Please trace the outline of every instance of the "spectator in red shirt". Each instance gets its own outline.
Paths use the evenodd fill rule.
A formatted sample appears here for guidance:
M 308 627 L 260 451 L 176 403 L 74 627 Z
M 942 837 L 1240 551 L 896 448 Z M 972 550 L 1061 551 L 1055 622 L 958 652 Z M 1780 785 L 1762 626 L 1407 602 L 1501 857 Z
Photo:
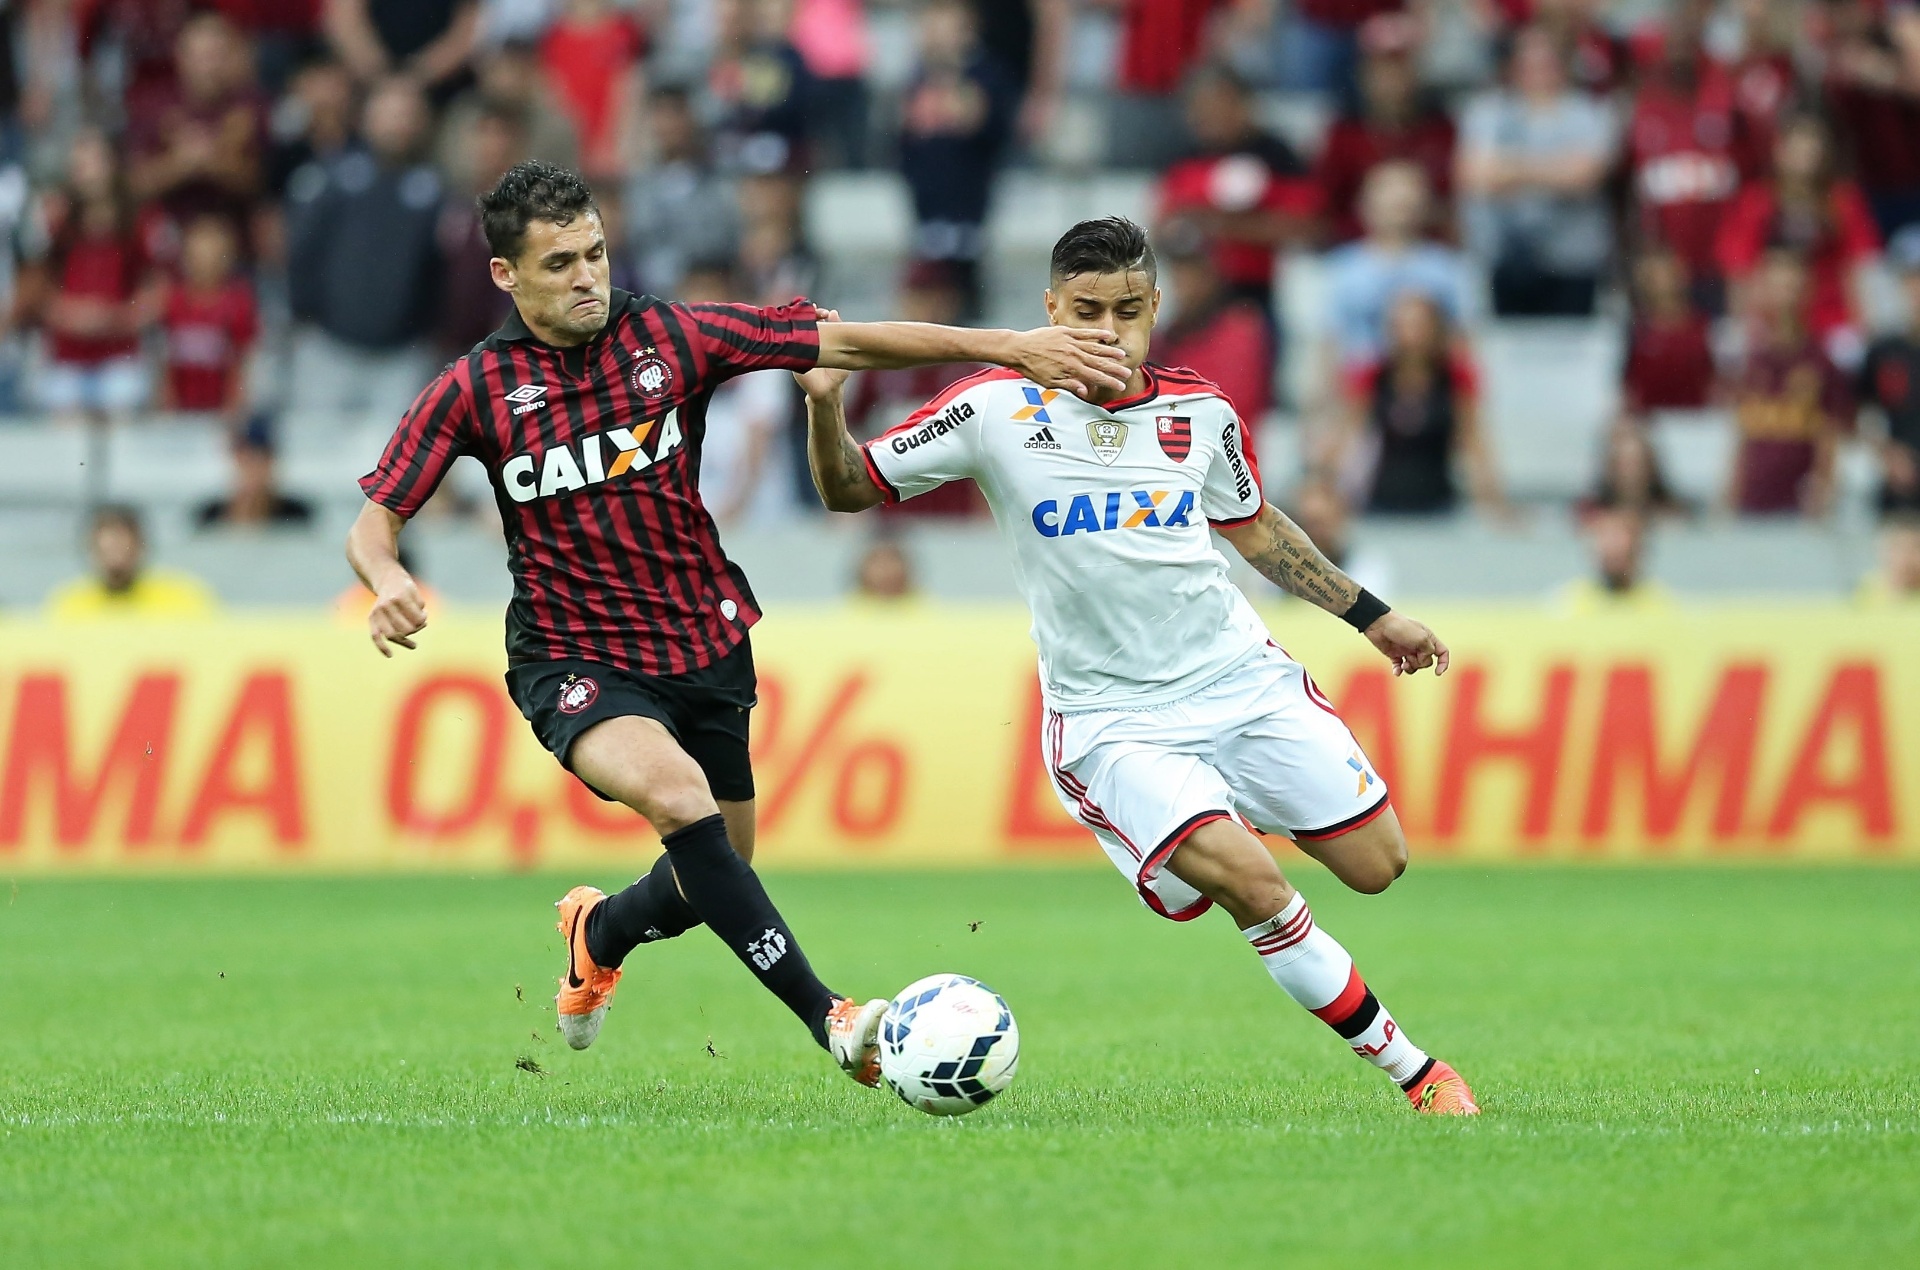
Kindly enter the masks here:
M 1441 206 L 1449 206 L 1456 131 L 1450 118 L 1421 95 L 1416 57 L 1418 32 L 1412 20 L 1400 15 L 1382 15 L 1367 22 L 1359 34 L 1363 53 L 1358 78 L 1360 109 L 1340 116 L 1328 131 L 1315 176 L 1335 244 L 1355 240 L 1366 232 L 1360 218 L 1360 192 L 1369 172 L 1383 161 L 1400 160 L 1417 164 L 1426 173 L 1429 191 Z M 1431 227 L 1445 236 L 1446 225 Z
M 1882 234 L 1888 235 L 1920 219 L 1920 121 L 1920 13 L 1911 4 L 1881 4 L 1873 0 L 1839 0 L 1824 7 L 1835 39 L 1828 54 L 1824 96 Z
M 1131 0 L 1124 4 L 1118 82 L 1122 92 L 1163 97 L 1173 94 L 1205 53 L 1208 23 L 1215 11 L 1223 7 L 1223 0 Z
M 1670 246 L 1655 245 L 1643 250 L 1634 262 L 1633 277 L 1635 306 L 1627 337 L 1627 350 L 1623 375 L 1623 398 L 1627 410 L 1636 415 L 1652 410 L 1704 408 L 1711 401 L 1716 377 L 1708 320 L 1690 302 L 1686 265 Z
M 851 429 L 856 436 L 868 440 L 895 425 L 956 382 L 984 368 L 970 363 L 859 372 L 852 381 L 848 412 Z M 897 310 L 899 320 L 951 325 L 960 322 L 970 302 L 969 278 L 963 267 L 949 260 L 918 260 L 905 273 Z M 987 507 L 976 485 L 970 479 L 948 483 L 920 497 L 882 507 L 882 515 L 956 517 L 985 515 Z
M 1743 189 L 1718 229 L 1716 259 L 1737 295 L 1769 249 L 1780 246 L 1801 254 L 1810 269 L 1811 285 L 1807 318 L 1813 334 L 1839 362 L 1856 365 L 1864 348 L 1859 332 L 1860 269 L 1877 258 L 1882 243 L 1867 203 L 1857 183 L 1835 176 L 1829 133 L 1818 117 L 1801 115 L 1785 124 L 1775 149 L 1773 179 Z
M 144 112 L 151 92 L 170 90 L 174 83 L 176 39 L 198 8 L 205 7 L 192 0 L 69 0 L 61 4 L 19 5 L 17 9 L 40 9 L 56 14 L 55 21 L 72 21 L 79 56 L 84 63 L 96 64 L 103 50 L 110 49 L 121 91 L 120 104 L 129 118 L 138 119 Z
M 264 109 L 251 81 L 249 66 L 231 24 L 217 12 L 196 14 L 180 32 L 176 45 L 174 85 L 156 90 L 129 123 L 129 186 L 137 201 L 157 200 L 177 225 L 204 214 L 227 215 L 244 235 L 252 202 L 261 190 L 265 147 Z
M 1642 234 L 1671 248 L 1685 264 L 1703 300 L 1714 301 L 1718 271 L 1714 255 L 1715 234 L 1739 185 L 1736 130 L 1740 123 L 1732 102 L 1731 80 L 1710 72 L 1700 45 L 1700 29 L 1691 7 L 1683 7 L 1666 29 L 1657 60 L 1641 77 L 1624 144 Z
M 1735 416 L 1740 435 L 1727 501 L 1741 515 L 1824 514 L 1831 507 L 1835 453 L 1840 435 L 1851 430 L 1854 408 L 1847 381 L 1820 347 L 1809 326 L 1809 270 L 1802 258 L 1789 248 L 1768 249 L 1754 273 L 1747 299 L 1751 319 L 1750 348 L 1735 378 Z
M 1271 406 L 1274 369 L 1273 333 L 1260 306 L 1226 291 L 1204 239 L 1195 231 L 1169 233 L 1162 238 L 1161 257 L 1168 262 L 1175 306 L 1173 320 L 1154 334 L 1155 360 L 1165 365 L 1187 367 L 1218 385 L 1248 424 L 1256 427 Z
M 1428 296 L 1408 291 L 1396 301 L 1389 315 L 1389 343 L 1383 359 L 1350 370 L 1344 385 L 1346 452 L 1340 467 L 1350 476 L 1365 468 L 1366 509 L 1382 514 L 1434 515 L 1452 512 L 1459 500 L 1455 466 L 1464 467 L 1473 500 L 1480 509 L 1505 519 L 1510 513 L 1479 424 L 1477 374 L 1455 342 L 1439 307 Z
M 160 284 L 152 245 L 158 234 L 154 217 L 136 215 L 119 159 L 104 133 L 84 128 L 70 146 L 65 186 L 44 199 L 43 214 L 48 231 L 48 251 L 24 271 L 21 288 L 22 309 L 38 316 L 46 331 L 45 362 L 36 373 L 40 405 L 59 414 L 120 415 L 137 409 L 147 398 L 147 375 L 140 354 L 140 333 L 157 311 Z
M 188 223 L 182 242 L 180 277 L 166 288 L 161 321 L 165 347 L 160 406 L 169 411 L 220 413 L 233 425 L 242 421 L 247 409 L 247 361 L 258 332 L 257 310 L 251 286 L 240 272 L 238 245 L 230 222 L 220 216 L 204 215 Z
M 541 56 L 551 92 L 568 113 L 579 140 L 581 169 L 592 181 L 620 174 L 630 149 L 626 133 L 641 104 L 642 76 L 640 61 L 646 50 L 647 34 L 630 11 L 617 9 L 607 0 L 567 0 L 541 41 Z
M 1209 50 L 1211 25 L 1217 14 L 1227 9 L 1229 0 L 1124 0 L 1115 6 L 1123 17 L 1115 100 L 1111 103 L 1107 120 L 1108 164 L 1117 167 L 1160 168 L 1181 151 L 1183 139 L 1175 93 Z
M 1229 293 L 1249 299 L 1270 312 L 1279 248 L 1309 241 L 1315 234 L 1320 195 L 1302 162 L 1285 142 L 1258 127 L 1250 88 L 1233 70 L 1212 64 L 1197 74 L 1187 97 L 1186 121 L 1198 150 L 1163 173 L 1158 190 L 1156 220 L 1162 227 L 1176 220 L 1193 225 L 1214 245 L 1216 267 Z
M 1741 24 L 1741 48 L 1737 56 L 1715 66 L 1713 72 L 1726 79 L 1736 119 L 1735 150 L 1743 181 L 1761 179 L 1767 174 L 1782 117 L 1795 105 L 1801 93 L 1793 53 L 1798 7 L 1773 0 L 1736 0 L 1734 7 Z
M 234 26 L 248 38 L 260 82 L 268 94 L 277 97 L 292 78 L 299 65 L 318 50 L 320 23 L 324 0 L 213 0 L 212 6 L 224 14 Z

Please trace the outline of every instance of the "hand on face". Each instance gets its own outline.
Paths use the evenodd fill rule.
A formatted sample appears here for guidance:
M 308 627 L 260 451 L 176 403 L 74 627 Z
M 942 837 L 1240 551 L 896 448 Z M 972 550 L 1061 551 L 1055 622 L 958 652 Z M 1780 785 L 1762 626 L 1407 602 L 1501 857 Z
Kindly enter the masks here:
M 1148 354 L 1161 294 L 1144 269 L 1122 273 L 1080 274 L 1056 280 L 1045 296 L 1053 329 L 1068 333 L 1105 358 L 1086 373 L 1066 377 L 1073 381 L 1048 385 L 1066 388 L 1094 404 L 1116 400 L 1132 387 Z

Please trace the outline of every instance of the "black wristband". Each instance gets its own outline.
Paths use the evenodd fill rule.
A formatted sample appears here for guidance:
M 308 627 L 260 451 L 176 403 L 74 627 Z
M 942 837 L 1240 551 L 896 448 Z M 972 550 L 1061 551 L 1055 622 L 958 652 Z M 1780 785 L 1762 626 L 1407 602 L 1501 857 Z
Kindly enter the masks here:
M 1346 612 L 1340 616 L 1357 630 L 1363 632 L 1376 621 L 1390 611 L 1389 606 L 1363 587 L 1358 597 Z

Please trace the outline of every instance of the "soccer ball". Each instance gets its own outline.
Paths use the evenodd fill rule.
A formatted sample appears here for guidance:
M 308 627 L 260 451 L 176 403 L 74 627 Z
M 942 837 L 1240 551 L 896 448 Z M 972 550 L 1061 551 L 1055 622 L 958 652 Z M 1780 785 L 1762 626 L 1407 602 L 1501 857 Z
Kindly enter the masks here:
M 1006 1089 L 1014 1077 L 1018 1059 L 1019 1033 L 1008 1005 L 996 992 L 973 979 L 952 973 L 926 977 L 904 988 L 889 1004 L 880 1030 L 880 1070 L 885 1083 L 904 1101 L 929 1115 L 950 1116 L 968 1113 Z

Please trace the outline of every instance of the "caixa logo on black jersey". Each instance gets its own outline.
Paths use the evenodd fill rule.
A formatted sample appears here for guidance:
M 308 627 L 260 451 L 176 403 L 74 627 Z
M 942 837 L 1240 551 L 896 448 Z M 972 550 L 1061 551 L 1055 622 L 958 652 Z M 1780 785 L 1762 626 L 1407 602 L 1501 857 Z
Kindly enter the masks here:
M 898 434 L 890 440 L 890 447 L 895 454 L 902 455 L 960 427 L 963 422 L 972 418 L 975 412 L 971 404 L 963 401 L 956 403 L 915 430 Z
M 675 409 L 659 419 L 588 435 L 572 443 L 512 456 L 500 468 L 501 483 L 511 499 L 521 503 L 567 493 L 642 471 L 679 449 L 684 440 Z

